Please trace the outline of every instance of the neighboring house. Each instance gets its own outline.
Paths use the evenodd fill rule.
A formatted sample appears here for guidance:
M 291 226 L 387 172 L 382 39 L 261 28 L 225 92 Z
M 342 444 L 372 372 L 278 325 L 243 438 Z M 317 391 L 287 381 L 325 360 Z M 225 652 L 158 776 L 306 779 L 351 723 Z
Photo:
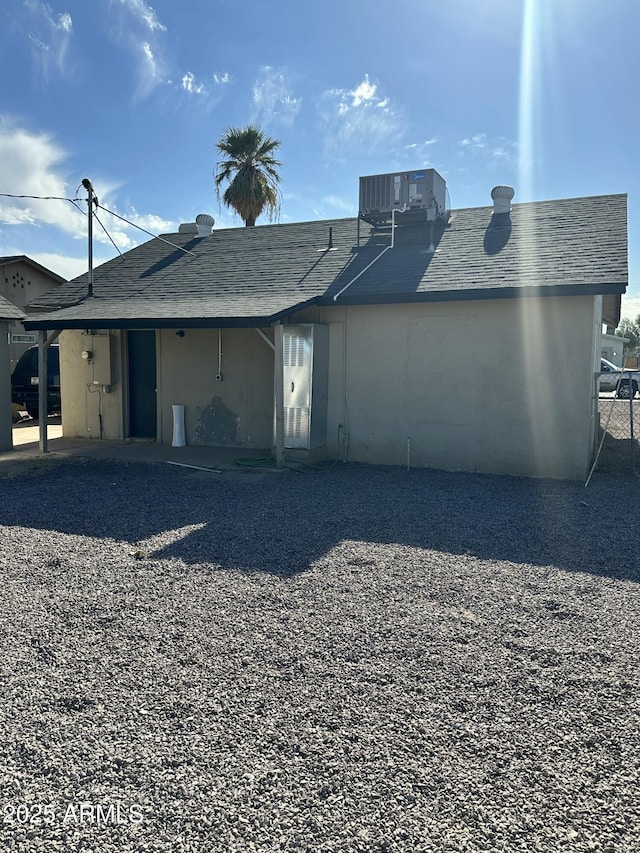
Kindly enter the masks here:
M 393 241 L 388 217 L 355 218 L 212 231 L 182 226 L 180 233 L 154 239 L 95 269 L 93 297 L 84 276 L 33 302 L 26 328 L 60 332 L 64 435 L 111 439 L 143 437 L 172 442 L 172 405 L 184 405 L 187 443 L 269 449 L 283 431 L 286 447 L 342 460 L 536 476 L 582 478 L 587 473 L 597 435 L 595 373 L 599 366 L 602 322 L 616 326 L 627 281 L 626 195 L 616 195 L 522 204 L 457 210 L 450 215 L 397 215 Z
M 12 324 L 21 320 L 24 316 L 22 311 L 4 297 L 0 296 L 0 451 L 12 449 L 12 416 L 11 393 L 11 364 L 9 348 L 9 330 Z
M 628 342 L 628 339 L 614 334 L 602 333 L 601 340 L 601 356 L 619 367 L 623 367 L 623 350 Z
M 36 335 L 32 332 L 26 332 L 20 319 L 27 304 L 66 281 L 67 280 L 23 254 L 13 256 L 0 256 L 0 295 L 21 310 L 19 316 L 11 320 L 9 326 L 9 346 L 12 369 L 14 368 L 22 353 L 36 342 Z

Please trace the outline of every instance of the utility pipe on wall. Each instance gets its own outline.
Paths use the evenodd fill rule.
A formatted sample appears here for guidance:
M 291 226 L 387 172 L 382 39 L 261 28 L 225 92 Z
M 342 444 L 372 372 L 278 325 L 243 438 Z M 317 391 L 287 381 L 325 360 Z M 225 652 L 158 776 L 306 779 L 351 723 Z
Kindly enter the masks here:
M 274 447 L 277 469 L 284 469 L 284 388 L 283 365 L 283 324 L 277 323 L 274 329 L 275 346 L 274 357 Z
M 390 249 L 394 248 L 395 228 L 395 213 L 404 213 L 407 208 L 405 203 L 401 209 L 392 209 L 392 223 L 391 242 L 389 246 L 385 247 L 379 255 L 375 258 L 337 293 L 333 297 L 334 302 L 361 276 L 372 266 Z

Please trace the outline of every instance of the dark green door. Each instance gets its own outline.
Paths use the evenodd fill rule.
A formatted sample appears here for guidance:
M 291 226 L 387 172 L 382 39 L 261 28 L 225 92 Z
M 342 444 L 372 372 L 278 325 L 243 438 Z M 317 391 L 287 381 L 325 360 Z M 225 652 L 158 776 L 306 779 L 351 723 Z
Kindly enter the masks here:
M 129 435 L 133 438 L 157 438 L 156 363 L 156 350 L 155 331 L 128 331 L 128 366 L 129 388 Z

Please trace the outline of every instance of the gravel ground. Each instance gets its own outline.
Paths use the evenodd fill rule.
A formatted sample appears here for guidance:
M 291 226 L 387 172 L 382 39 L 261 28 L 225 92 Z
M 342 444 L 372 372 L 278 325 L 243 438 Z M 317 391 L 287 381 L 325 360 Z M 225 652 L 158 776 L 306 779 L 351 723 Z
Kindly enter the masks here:
M 0 732 L 2 739 L 0 848 L 4 851 L 207 851 L 363 851 L 397 853 L 408 851 L 636 851 L 640 849 L 639 746 L 640 489 L 637 480 L 595 477 L 588 489 L 576 484 L 433 472 L 339 467 L 316 473 L 214 475 L 166 466 L 71 459 L 41 465 L 21 477 L 0 475 Z

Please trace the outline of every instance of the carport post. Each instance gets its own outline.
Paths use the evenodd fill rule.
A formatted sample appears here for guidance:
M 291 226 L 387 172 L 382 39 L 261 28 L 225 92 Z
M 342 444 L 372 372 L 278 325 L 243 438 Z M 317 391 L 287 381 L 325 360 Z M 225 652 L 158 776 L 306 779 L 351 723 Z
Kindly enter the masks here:
M 39 441 L 39 448 L 41 453 L 47 453 L 47 423 L 48 401 L 48 372 L 47 368 L 48 356 L 47 334 L 45 330 L 39 330 L 38 335 L 38 393 Z
M 12 416 L 10 370 L 9 333 L 9 325 L 7 321 L 0 319 L 0 450 L 11 450 L 13 445 L 12 440 Z
M 39 448 L 41 453 L 47 453 L 47 437 L 48 393 L 48 350 L 50 345 L 58 338 L 60 331 L 54 331 L 48 336 L 46 330 L 38 330 L 38 390 L 39 432 Z
M 283 367 L 283 324 L 277 323 L 274 330 L 274 342 L 275 346 L 274 353 L 274 445 L 276 461 L 276 467 L 280 469 L 284 468 L 284 390 Z

